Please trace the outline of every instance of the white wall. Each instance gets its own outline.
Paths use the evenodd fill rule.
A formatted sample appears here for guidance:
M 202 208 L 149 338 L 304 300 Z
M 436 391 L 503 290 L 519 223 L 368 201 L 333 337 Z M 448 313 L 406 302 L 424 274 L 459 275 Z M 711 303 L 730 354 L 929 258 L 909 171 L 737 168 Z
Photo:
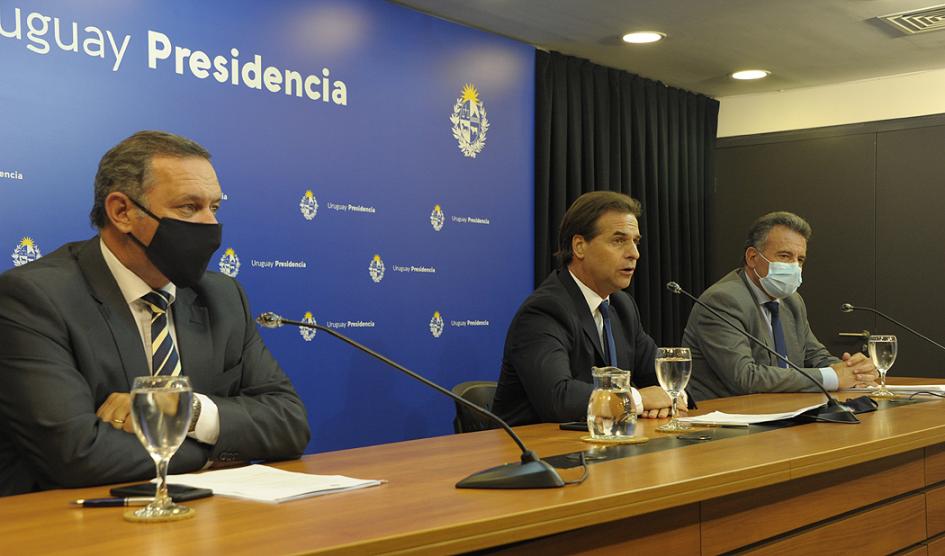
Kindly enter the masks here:
M 768 93 L 721 97 L 717 137 L 745 135 L 855 123 L 945 113 L 945 68 L 845 83 Z

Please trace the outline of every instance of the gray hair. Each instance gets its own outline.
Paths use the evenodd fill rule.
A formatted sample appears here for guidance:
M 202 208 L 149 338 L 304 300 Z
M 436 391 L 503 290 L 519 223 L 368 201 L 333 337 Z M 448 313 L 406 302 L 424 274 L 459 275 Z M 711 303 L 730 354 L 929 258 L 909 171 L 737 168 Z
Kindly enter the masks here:
M 785 211 L 779 211 L 766 214 L 756 219 L 749 229 L 744 248 L 753 247 L 758 251 L 762 251 L 771 229 L 777 226 L 783 226 L 803 236 L 805 240 L 809 241 L 812 234 L 812 229 L 808 222 L 801 217 L 793 213 Z
M 204 147 L 189 139 L 163 131 L 139 131 L 119 143 L 108 151 L 100 161 L 94 183 L 94 200 L 90 215 L 91 224 L 101 230 L 107 222 L 105 207 L 105 199 L 111 193 L 116 191 L 124 193 L 133 199 L 143 203 L 143 197 L 149 187 L 148 180 L 151 160 L 155 156 L 167 156 L 180 158 L 197 157 L 210 160 L 211 155 Z

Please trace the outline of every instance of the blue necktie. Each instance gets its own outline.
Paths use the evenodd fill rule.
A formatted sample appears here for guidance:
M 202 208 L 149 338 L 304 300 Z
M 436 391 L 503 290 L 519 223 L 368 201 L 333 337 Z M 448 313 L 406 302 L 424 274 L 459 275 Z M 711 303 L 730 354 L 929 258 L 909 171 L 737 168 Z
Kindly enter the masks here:
M 780 303 L 774 301 L 770 301 L 763 304 L 771 314 L 771 323 L 775 346 L 775 351 L 787 358 L 787 351 L 783 330 L 779 316 Z M 784 361 L 778 358 L 777 365 L 783 368 L 789 367 Z
M 154 290 L 140 298 L 152 313 L 151 324 L 151 340 L 152 376 L 163 374 L 174 376 L 178 376 L 181 371 L 179 356 L 170 331 L 167 315 L 167 310 L 170 303 L 170 295 L 166 292 L 159 290 Z
M 604 336 L 606 340 L 605 345 L 605 358 L 608 365 L 613 366 L 617 366 L 616 349 L 609 312 L 609 301 L 603 300 L 599 306 L 599 310 L 603 320 Z

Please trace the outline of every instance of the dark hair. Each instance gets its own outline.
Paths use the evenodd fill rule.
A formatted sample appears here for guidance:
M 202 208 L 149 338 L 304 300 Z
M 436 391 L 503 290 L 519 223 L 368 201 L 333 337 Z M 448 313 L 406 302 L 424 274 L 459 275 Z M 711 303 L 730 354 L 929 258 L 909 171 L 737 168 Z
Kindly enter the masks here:
M 758 218 L 749 228 L 744 248 L 753 247 L 758 251 L 762 251 L 771 229 L 777 226 L 783 226 L 799 234 L 809 241 L 812 234 L 812 229 L 808 222 L 801 217 L 793 213 L 785 211 L 779 211 L 766 214 Z
M 143 196 L 149 187 L 148 180 L 151 160 L 155 156 L 166 156 L 182 158 L 197 157 L 210 160 L 211 155 L 204 147 L 189 139 L 163 131 L 139 131 L 119 143 L 108 151 L 100 161 L 94 183 L 94 200 L 90 215 L 91 224 L 100 230 L 107 222 L 105 207 L 105 199 L 111 192 L 119 191 L 138 201 L 143 203 Z
M 599 234 L 596 224 L 600 216 L 609 211 L 614 211 L 624 214 L 629 213 L 638 218 L 642 215 L 642 208 L 640 202 L 624 194 L 608 191 L 597 191 L 584 194 L 577 198 L 564 215 L 560 226 L 557 256 L 562 266 L 567 266 L 573 258 L 572 241 L 574 236 L 579 235 L 590 241 Z

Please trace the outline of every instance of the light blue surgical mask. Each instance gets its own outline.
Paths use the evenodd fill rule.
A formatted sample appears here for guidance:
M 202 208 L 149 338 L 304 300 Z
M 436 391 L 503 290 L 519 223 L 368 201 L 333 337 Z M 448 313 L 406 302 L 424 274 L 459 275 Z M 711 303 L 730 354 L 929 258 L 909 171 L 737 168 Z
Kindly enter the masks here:
M 756 270 L 752 269 L 758 277 L 762 287 L 767 294 L 777 299 L 782 299 L 789 296 L 797 291 L 802 282 L 802 271 L 801 266 L 797 263 L 774 262 L 769 260 L 759 251 L 758 254 L 769 263 L 769 268 L 767 276 L 761 277 Z

